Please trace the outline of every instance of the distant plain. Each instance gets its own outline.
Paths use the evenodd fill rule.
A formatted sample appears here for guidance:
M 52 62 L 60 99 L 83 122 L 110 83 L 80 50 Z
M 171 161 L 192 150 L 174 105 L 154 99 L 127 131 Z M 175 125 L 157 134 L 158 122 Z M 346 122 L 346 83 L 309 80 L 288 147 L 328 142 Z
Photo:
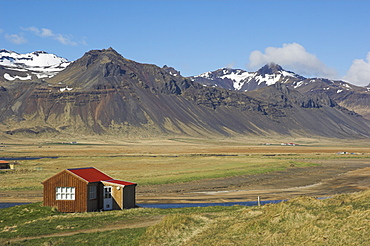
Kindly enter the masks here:
M 186 138 L 148 139 L 105 139 L 97 137 L 81 139 L 25 139 L 15 138 L 3 140 L 0 149 L 0 158 L 31 157 L 59 157 L 55 159 L 47 158 L 32 160 L 19 160 L 15 170 L 0 171 L 0 202 L 31 202 L 42 201 L 42 181 L 67 168 L 95 167 L 115 178 L 138 183 L 137 192 L 137 203 L 207 202 L 244 201 L 256 200 L 258 195 L 265 199 L 286 199 L 301 195 L 328 196 L 340 193 L 349 193 L 368 189 L 370 185 L 370 144 L 368 140 L 315 139 L 305 138 L 234 138 L 212 139 Z M 297 146 L 286 146 L 281 143 L 295 143 Z

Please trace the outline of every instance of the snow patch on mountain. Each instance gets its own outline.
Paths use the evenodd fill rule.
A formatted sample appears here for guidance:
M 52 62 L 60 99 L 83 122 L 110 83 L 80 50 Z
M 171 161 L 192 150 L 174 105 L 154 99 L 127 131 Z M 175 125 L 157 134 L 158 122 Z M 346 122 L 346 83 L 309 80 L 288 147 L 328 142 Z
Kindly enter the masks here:
M 207 83 L 208 85 L 215 86 L 215 84 L 221 80 L 228 80 L 232 82 L 232 86 L 229 89 L 241 91 L 240 90 L 246 91 L 250 89 L 260 88 L 259 87 L 272 85 L 278 82 L 283 83 L 287 83 L 293 80 L 296 81 L 303 81 L 305 78 L 296 74 L 295 73 L 283 70 L 279 65 L 275 64 L 268 64 L 256 72 L 249 72 L 239 69 L 224 68 L 211 72 L 206 72 L 197 76 L 193 76 L 191 80 L 198 81 L 203 84 L 205 79 L 209 81 L 214 81 L 214 83 Z M 296 83 L 296 87 L 302 86 L 302 83 Z
M 59 57 L 53 54 L 48 53 L 43 51 L 38 51 L 30 53 L 23 54 L 19 54 L 15 52 L 2 49 L 4 50 L 0 50 L 0 66 L 4 67 L 9 71 L 24 72 L 24 76 L 14 75 L 7 73 L 4 74 L 4 78 L 9 81 L 12 81 L 16 79 L 25 80 L 31 80 L 33 76 L 32 75 L 39 79 L 44 78 L 50 78 L 54 76 L 58 73 L 66 68 L 71 62 L 64 58 Z
M 240 90 L 241 89 L 245 82 L 245 80 L 252 79 L 254 75 L 254 73 L 250 73 L 242 70 L 234 70 L 230 73 L 226 73 L 225 75 L 219 77 L 223 79 L 225 78 L 229 79 L 233 81 L 233 86 L 236 90 Z M 225 70 L 224 70 L 225 72 L 227 71 Z
M 259 86 L 261 83 L 265 83 L 267 85 L 272 85 L 279 81 L 281 78 L 282 77 L 281 74 L 266 74 L 262 75 L 257 75 L 255 78 Z
M 10 81 L 17 80 L 15 79 L 24 80 L 29 80 L 31 79 L 31 75 L 27 74 L 27 76 L 26 77 L 16 76 L 11 76 L 10 74 L 6 73 L 4 74 L 4 78 Z
M 65 88 L 60 88 L 59 90 L 60 92 L 69 91 L 73 90 L 73 88 L 69 88 L 67 85 Z
M 213 73 L 209 72 L 206 72 L 199 75 L 193 77 L 195 78 L 200 77 L 210 79 L 212 80 L 213 78 L 214 77 L 210 75 Z

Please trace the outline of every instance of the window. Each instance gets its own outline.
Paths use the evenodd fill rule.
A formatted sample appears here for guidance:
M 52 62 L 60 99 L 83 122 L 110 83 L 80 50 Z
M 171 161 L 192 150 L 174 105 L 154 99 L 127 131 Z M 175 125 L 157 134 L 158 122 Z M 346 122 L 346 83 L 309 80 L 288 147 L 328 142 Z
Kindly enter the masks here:
M 112 198 L 112 187 L 110 186 L 105 186 L 104 189 L 104 198 Z
M 75 200 L 75 187 L 56 187 L 56 200 Z
M 98 198 L 97 197 L 97 187 L 95 186 L 89 186 L 89 198 L 90 200 Z

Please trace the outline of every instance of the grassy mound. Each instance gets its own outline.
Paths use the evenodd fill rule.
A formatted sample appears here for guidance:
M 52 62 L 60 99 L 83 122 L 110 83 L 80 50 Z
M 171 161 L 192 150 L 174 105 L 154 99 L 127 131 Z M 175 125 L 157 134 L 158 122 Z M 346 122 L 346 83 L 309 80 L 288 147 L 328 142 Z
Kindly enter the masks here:
M 307 197 L 300 197 L 278 204 L 255 207 L 242 207 L 238 210 L 215 213 L 196 213 L 178 216 L 168 216 L 160 223 L 148 229 L 141 239 L 141 245 L 368 245 L 370 238 L 367 229 L 370 225 L 370 191 L 336 196 L 332 198 L 323 200 Z

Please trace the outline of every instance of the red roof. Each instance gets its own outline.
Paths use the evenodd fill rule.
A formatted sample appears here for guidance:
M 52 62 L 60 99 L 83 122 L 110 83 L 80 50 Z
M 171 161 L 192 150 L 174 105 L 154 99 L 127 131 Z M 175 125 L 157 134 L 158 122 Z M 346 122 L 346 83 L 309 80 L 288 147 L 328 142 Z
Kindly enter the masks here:
M 125 181 L 120 180 L 116 180 L 112 179 L 114 180 L 107 180 L 103 181 L 106 182 L 122 185 L 127 186 L 132 185 L 136 185 L 136 183 Z
M 89 167 L 87 168 L 86 168 L 66 169 L 70 172 L 89 182 L 95 182 L 102 181 L 116 184 L 128 186 L 129 185 L 136 185 L 136 183 L 129 182 L 120 180 L 116 180 L 107 175 L 99 170 L 93 167 Z
M 87 168 L 84 168 L 68 169 L 67 170 L 73 173 L 83 179 L 89 182 L 95 182 L 107 180 L 112 180 L 112 178 L 95 168 L 91 167 Z
M 0 163 L 3 164 L 9 164 L 9 162 L 8 161 L 0 160 Z

